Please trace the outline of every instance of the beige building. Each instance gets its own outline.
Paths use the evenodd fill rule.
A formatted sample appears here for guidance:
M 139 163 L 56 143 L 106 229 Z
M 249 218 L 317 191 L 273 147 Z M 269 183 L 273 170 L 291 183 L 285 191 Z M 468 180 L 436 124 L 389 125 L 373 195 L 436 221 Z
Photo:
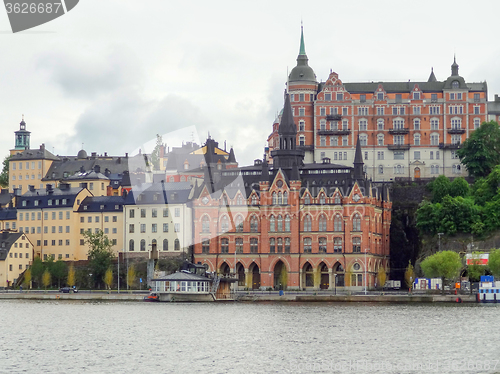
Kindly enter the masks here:
M 85 198 L 93 195 L 87 188 L 72 188 L 67 184 L 61 183 L 58 189 L 49 185 L 44 189 L 35 189 L 32 185 L 25 194 L 17 197 L 17 220 L 18 230 L 27 234 L 34 245 L 35 256 L 39 256 L 43 260 L 47 260 L 51 255 L 56 260 L 81 260 L 86 259 L 86 250 L 80 246 L 80 220 L 78 209 Z
M 22 233 L 7 232 L 5 231 L 0 233 L 0 287 L 10 287 L 24 271 L 29 268 L 30 265 L 33 258 L 33 246 L 27 236 Z

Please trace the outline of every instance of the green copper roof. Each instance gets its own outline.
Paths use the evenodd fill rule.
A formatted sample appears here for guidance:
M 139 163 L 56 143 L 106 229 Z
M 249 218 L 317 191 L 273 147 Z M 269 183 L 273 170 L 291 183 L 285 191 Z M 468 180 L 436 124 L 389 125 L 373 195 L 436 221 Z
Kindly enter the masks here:
M 303 28 L 301 25 L 301 35 L 300 48 L 299 55 L 306 55 L 305 48 L 304 37 L 303 32 Z

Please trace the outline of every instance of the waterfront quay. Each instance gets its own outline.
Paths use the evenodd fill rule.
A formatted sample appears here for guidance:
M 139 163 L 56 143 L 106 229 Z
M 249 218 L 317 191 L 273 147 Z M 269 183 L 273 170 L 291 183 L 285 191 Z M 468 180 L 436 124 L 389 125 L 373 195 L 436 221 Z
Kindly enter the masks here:
M 476 294 L 457 295 L 451 294 L 436 294 L 414 293 L 410 294 L 401 292 L 395 293 L 369 292 L 365 295 L 364 293 L 342 293 L 295 291 L 286 292 L 272 291 L 243 291 L 233 293 L 232 298 L 228 300 L 219 300 L 223 301 L 252 302 L 352 302 L 397 303 L 456 303 L 458 297 L 462 303 L 477 303 Z M 89 291 L 81 290 L 77 293 L 63 293 L 56 291 L 32 291 L 4 290 L 0 292 L 0 299 L 52 300 L 113 301 L 142 301 L 149 292 L 136 290 L 130 291 L 122 291 L 118 294 L 116 290 L 109 291 Z

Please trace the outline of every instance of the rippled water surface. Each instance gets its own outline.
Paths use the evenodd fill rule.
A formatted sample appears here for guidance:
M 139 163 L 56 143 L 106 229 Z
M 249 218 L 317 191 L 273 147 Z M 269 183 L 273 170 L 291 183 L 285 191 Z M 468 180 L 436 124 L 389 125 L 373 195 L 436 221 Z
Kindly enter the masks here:
M 330 303 L 207 303 L 201 304 L 47 301 L 0 300 L 0 373 L 190 373 L 290 373 L 294 372 L 351 373 L 500 373 L 500 305 L 398 305 Z

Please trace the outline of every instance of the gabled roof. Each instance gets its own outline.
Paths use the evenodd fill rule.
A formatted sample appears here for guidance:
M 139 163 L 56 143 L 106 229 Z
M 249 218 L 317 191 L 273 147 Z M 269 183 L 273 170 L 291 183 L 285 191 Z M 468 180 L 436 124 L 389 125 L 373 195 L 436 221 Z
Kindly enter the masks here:
M 24 235 L 23 233 L 15 232 L 9 232 L 5 231 L 0 233 L 0 261 L 4 261 L 6 259 L 9 252 L 12 246 L 20 237 Z

